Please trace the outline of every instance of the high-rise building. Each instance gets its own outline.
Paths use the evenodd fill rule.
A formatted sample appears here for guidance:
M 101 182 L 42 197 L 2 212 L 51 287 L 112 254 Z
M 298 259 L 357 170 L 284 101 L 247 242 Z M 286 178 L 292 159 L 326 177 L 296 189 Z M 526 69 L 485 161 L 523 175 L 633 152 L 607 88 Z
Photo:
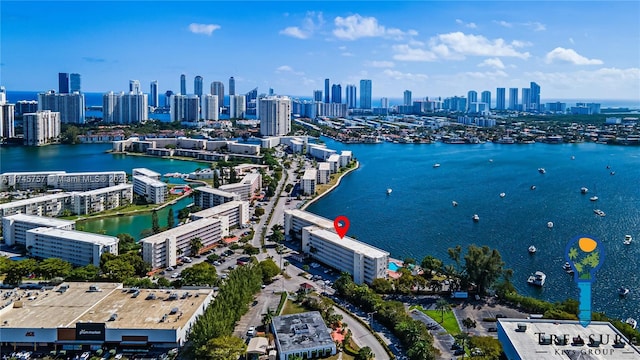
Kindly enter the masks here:
M 246 97 L 243 95 L 235 95 L 230 97 L 230 108 L 229 110 L 230 118 L 234 118 L 239 119 L 244 118 L 246 111 Z
M 380 104 L 381 104 L 380 107 L 384 109 L 388 109 L 389 107 L 389 101 L 387 97 L 383 97 L 382 99 L 381 97 Z
M 219 120 L 219 106 L 218 102 L 219 98 L 218 95 L 208 94 L 203 96 L 202 100 L 201 113 L 201 118 L 205 120 L 215 120 L 215 121 Z
M 529 88 L 522 88 L 522 111 L 530 111 L 531 109 L 531 89 Z
M 341 85 L 339 84 L 333 84 L 331 90 L 331 102 L 334 103 L 342 103 L 342 97 L 341 99 L 342 92 Z
M 66 94 L 69 93 L 69 74 L 67 73 L 59 73 L 59 85 L 58 92 L 62 94 Z
M 533 82 L 530 82 L 530 87 L 531 91 L 530 96 L 531 109 L 530 110 L 536 111 L 540 111 L 541 109 L 540 104 L 540 87 L 537 83 Z
M 165 97 L 164 106 L 166 108 L 170 108 L 171 104 L 171 96 L 175 95 L 174 94 L 173 91 L 169 90 L 168 89 L 165 93 Z
M 186 76 L 185 74 L 181 74 L 180 79 L 180 95 L 185 95 L 187 94 L 186 85 Z
M 6 91 L 5 87 L 4 86 L 0 86 L 0 105 L 5 104 L 7 100 Z
M 496 91 L 496 109 L 499 110 L 505 110 L 506 108 L 505 88 L 497 88 Z
M 519 106 L 518 97 L 518 88 L 510 88 L 509 91 L 509 110 L 518 110 L 518 104 Z
M 77 73 L 72 73 L 69 75 L 70 91 L 71 93 L 76 92 L 81 92 L 81 75 Z
M 486 107 L 486 109 L 490 109 L 491 107 L 491 92 L 486 90 L 481 93 L 481 102 L 487 104 Z
M 469 109 L 469 107 L 471 103 L 476 103 L 478 99 L 478 95 L 476 91 L 474 90 L 469 90 L 467 96 L 467 109 L 464 110 L 468 111 Z
M 323 100 L 323 95 L 322 90 L 314 90 L 313 95 L 314 102 L 322 102 Z
M 58 142 L 60 134 L 61 122 L 59 112 L 54 112 L 47 110 L 42 111 L 38 111 L 35 113 L 24 114 L 24 121 L 23 125 L 24 137 L 24 145 L 31 146 L 40 146 Z
M 346 84 L 346 89 L 345 91 L 347 108 L 349 109 L 353 109 L 357 107 L 357 89 L 355 85 L 351 84 L 347 85 Z
M 52 90 L 45 93 L 38 94 L 38 110 L 49 110 L 60 113 L 59 117 L 62 123 L 77 124 L 85 124 L 85 101 L 84 94 L 78 93 L 68 94 L 70 93 L 56 93 Z
M 372 109 L 372 81 L 364 79 L 360 81 L 360 109 Z
M 330 103 L 330 81 L 327 77 L 327 79 L 325 79 L 324 94 L 324 102 L 326 103 Z
M 141 92 L 141 88 L 140 81 L 138 80 L 130 80 L 129 83 L 129 92 L 136 94 L 140 94 Z
M 233 76 L 232 75 L 229 79 L 229 95 L 230 97 L 236 95 L 235 80 Z
M 150 92 L 149 105 L 155 108 L 159 106 L 158 84 L 158 80 L 155 80 L 150 83 Z
M 123 92 L 119 93 L 110 92 L 103 95 L 103 123 L 120 124 L 135 124 L 145 122 L 148 118 L 148 105 L 147 94 L 130 92 L 129 94 Z
M 219 81 L 215 81 L 211 83 L 211 89 L 210 93 L 217 96 L 218 98 L 218 105 L 219 107 L 223 107 L 225 103 L 224 100 L 224 84 Z
M 412 92 L 409 90 L 405 90 L 403 95 L 404 98 L 403 105 L 407 106 L 411 106 L 412 104 Z
M 260 134 L 263 136 L 282 136 L 288 134 L 291 129 L 291 101 L 289 97 L 283 96 L 270 96 L 259 99 Z
M 200 96 L 198 97 L 202 97 L 203 93 L 203 80 L 202 76 L 199 76 L 199 75 L 194 78 L 194 94 Z
M 200 109 L 199 98 L 195 94 L 187 95 L 177 94 L 179 95 L 172 95 L 170 99 L 170 117 L 172 122 L 176 121 L 183 122 L 198 122 Z
M 15 105 L 7 103 L 0 103 L 0 142 L 2 142 L 2 139 L 6 139 L 15 137 Z

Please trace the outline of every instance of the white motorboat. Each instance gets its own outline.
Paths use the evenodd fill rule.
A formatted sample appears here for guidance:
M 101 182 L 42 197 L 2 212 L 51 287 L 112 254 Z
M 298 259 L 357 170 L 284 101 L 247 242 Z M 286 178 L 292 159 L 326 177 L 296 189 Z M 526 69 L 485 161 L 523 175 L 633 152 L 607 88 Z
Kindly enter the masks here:
M 527 283 L 531 285 L 542 287 L 544 284 L 546 280 L 546 276 L 543 272 L 539 271 L 536 271 L 535 273 L 528 278 Z
M 588 188 L 584 187 L 583 186 L 580 190 L 582 194 L 586 194 L 588 192 Z
M 624 287 L 620 287 L 618 290 L 618 292 L 619 296 L 623 297 L 627 295 L 630 291 L 628 288 Z
M 387 188 L 386 192 L 388 196 L 389 195 L 392 193 L 392 189 L 391 188 Z
M 606 216 L 605 212 L 599 209 L 595 209 L 593 210 L 595 214 L 601 217 L 602 217 Z
M 536 186 L 535 185 L 531 185 L 530 189 L 533 190 L 537 189 L 536 188 Z
M 457 207 L 458 206 L 458 202 L 454 201 L 452 201 L 452 205 L 453 207 Z
M 502 198 L 504 198 L 506 195 L 506 193 L 503 192 L 498 195 Z
M 439 163 L 435 163 L 433 166 L 433 168 L 439 168 L 441 165 Z
M 472 220 L 475 222 L 479 222 L 480 218 L 479 218 L 478 214 L 475 214 L 472 216 Z
M 630 245 L 632 241 L 632 236 L 627 234 L 626 236 L 625 234 L 625 238 L 623 242 L 626 245 Z
M 637 328 L 637 321 L 633 318 L 630 317 L 626 319 L 625 322 L 626 323 L 631 326 L 634 330 Z
M 538 168 L 538 172 L 542 174 L 545 174 L 546 172 L 547 171 L 543 168 Z
M 533 254 L 537 252 L 537 248 L 533 245 L 531 245 L 530 247 L 529 245 L 528 252 L 531 254 Z
M 596 197 L 595 195 L 591 197 L 590 196 L 590 201 L 597 201 L 599 199 L 597 195 Z
M 547 223 L 547 227 L 550 229 L 554 227 L 554 223 L 550 221 Z
M 565 264 L 563 265 L 563 269 L 566 273 L 570 274 L 573 274 L 574 272 L 574 271 L 571 266 L 569 262 L 565 262 Z

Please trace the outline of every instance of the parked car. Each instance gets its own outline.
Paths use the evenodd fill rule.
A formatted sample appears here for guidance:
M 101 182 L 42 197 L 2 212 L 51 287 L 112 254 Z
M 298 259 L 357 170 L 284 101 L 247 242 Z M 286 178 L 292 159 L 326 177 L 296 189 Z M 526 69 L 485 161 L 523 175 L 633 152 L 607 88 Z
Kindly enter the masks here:
M 251 326 L 250 326 L 247 331 L 246 335 L 249 337 L 252 337 L 256 335 L 256 332 L 255 327 Z

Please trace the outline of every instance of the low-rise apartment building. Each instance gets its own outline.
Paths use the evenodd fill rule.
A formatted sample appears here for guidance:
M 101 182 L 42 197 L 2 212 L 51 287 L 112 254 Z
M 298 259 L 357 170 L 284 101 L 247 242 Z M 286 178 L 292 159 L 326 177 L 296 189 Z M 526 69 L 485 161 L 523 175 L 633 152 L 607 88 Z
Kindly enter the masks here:
M 7 203 L 0 204 L 0 217 L 8 216 L 18 214 L 22 214 L 53 217 L 60 216 L 64 210 L 71 209 L 72 197 L 71 193 L 56 193 Z
M 40 216 L 21 214 L 15 214 L 17 215 L 6 216 L 2 218 L 2 233 L 5 244 L 10 246 L 16 244 L 26 246 L 26 232 L 29 230 L 42 227 L 46 227 L 67 230 L 75 230 L 75 221 L 72 221 Z
M 245 201 L 232 201 L 219 205 L 191 214 L 191 220 L 198 220 L 204 218 L 219 216 L 226 216 L 229 220 L 229 227 L 238 226 L 245 224 L 249 221 L 250 217 L 249 212 L 249 202 Z
M 42 259 L 53 258 L 59 258 L 68 262 L 75 266 L 85 266 L 89 264 L 100 267 L 100 258 L 103 253 L 110 253 L 114 255 L 118 255 L 118 238 L 116 237 L 96 234 L 72 230 L 68 230 L 46 227 L 41 227 L 26 231 L 26 245 L 29 255 L 33 257 Z
M 315 195 L 316 191 L 316 187 L 318 172 L 316 169 L 306 169 L 301 179 L 301 190 L 304 195 Z
M 71 211 L 76 214 L 80 215 L 96 213 L 113 209 L 126 205 L 131 204 L 133 200 L 133 185 L 129 184 L 122 184 L 118 185 L 94 190 L 83 192 L 75 192 L 71 193 L 72 196 Z
M 253 194 L 257 193 L 261 189 L 262 179 L 261 174 L 256 172 L 257 173 L 250 173 L 244 176 L 244 178 L 238 183 L 230 184 L 226 184 L 219 187 L 219 189 L 224 191 L 236 193 L 240 195 L 240 200 L 247 201 L 251 200 Z
M 220 205 L 228 202 L 240 200 L 241 197 L 238 193 L 226 191 L 206 186 L 202 186 L 200 187 L 194 188 L 194 204 L 202 209 L 206 209 Z
M 144 197 L 146 201 L 155 204 L 164 203 L 166 200 L 168 192 L 167 184 L 163 182 L 156 179 L 145 176 L 139 175 L 135 175 L 133 178 L 133 189 L 134 193 Z

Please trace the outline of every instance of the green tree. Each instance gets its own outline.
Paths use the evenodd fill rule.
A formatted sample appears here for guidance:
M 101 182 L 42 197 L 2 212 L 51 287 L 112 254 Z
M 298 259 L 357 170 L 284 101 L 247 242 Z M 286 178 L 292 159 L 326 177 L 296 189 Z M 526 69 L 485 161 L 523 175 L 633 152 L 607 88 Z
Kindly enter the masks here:
M 271 259 L 266 259 L 262 261 L 258 264 L 258 265 L 262 272 L 263 282 L 267 283 L 271 281 L 273 277 L 279 274 L 280 273 L 280 269 L 276 263 Z
M 264 215 L 265 213 L 265 212 L 264 208 L 260 207 L 256 207 L 255 210 L 254 215 L 258 217 Z
M 190 267 L 184 269 L 181 274 L 182 278 L 182 285 L 207 286 L 213 286 L 218 283 L 218 279 L 217 275 L 216 268 L 210 264 L 205 262 L 201 262 Z
M 191 251 L 190 254 L 193 255 L 198 255 L 200 250 L 201 248 L 202 250 L 203 244 L 201 238 L 197 237 L 190 239 L 190 247 Z
M 61 259 L 57 258 L 49 258 L 41 261 L 38 265 L 36 272 L 41 276 L 46 279 L 51 279 L 57 277 L 61 277 L 66 278 L 72 272 L 72 267 L 70 263 Z
M 106 277 L 112 281 L 121 282 L 125 280 L 134 276 L 136 271 L 133 265 L 120 258 L 115 259 L 107 261 L 104 265 L 103 272 Z
M 366 346 L 361 348 L 360 348 L 356 356 L 355 355 L 355 360 L 369 360 L 374 359 L 375 355 L 370 347 Z
M 502 352 L 502 347 L 500 341 L 490 336 L 485 336 L 483 337 L 471 337 L 469 342 L 470 347 L 480 349 L 482 352 L 483 359 L 490 360 L 499 360 Z
M 119 240 L 118 245 L 119 254 L 123 254 L 128 252 L 132 250 L 136 250 L 139 249 L 139 246 L 131 235 L 127 233 L 121 233 L 117 235 L 117 236 Z
M 167 219 L 167 226 L 169 230 L 175 226 L 175 221 L 173 208 L 170 208 L 168 212 Z
M 9 284 L 13 286 L 17 286 L 22 283 L 22 278 L 27 276 L 32 273 L 37 269 L 37 262 L 33 259 L 26 259 L 11 263 L 6 272 L 4 283 Z
M 388 294 L 394 291 L 393 284 L 389 280 L 382 278 L 377 278 L 372 281 L 371 287 L 376 293 L 383 294 Z
M 62 132 L 60 135 L 60 141 L 64 144 L 75 144 L 79 143 L 79 141 L 78 137 L 80 133 L 80 131 L 77 126 L 70 125 L 66 125 L 66 128 L 63 128 Z M 64 124 L 63 127 L 65 126 Z
M 263 315 L 262 319 L 262 323 L 265 328 L 265 330 L 268 334 L 270 331 L 270 326 L 274 317 L 278 314 L 273 310 L 274 309 L 268 308 L 266 313 L 264 314 Z
M 469 332 L 469 329 L 472 328 L 476 328 L 477 326 L 477 322 L 469 317 L 468 317 L 462 320 L 462 322 L 463 326 L 465 327 L 467 332 Z
M 424 272 L 424 276 L 429 279 L 432 278 L 433 273 L 436 273 L 442 270 L 443 264 L 441 260 L 434 257 L 430 255 L 426 255 L 423 259 L 421 263 L 421 267 L 423 268 Z
M 441 298 L 436 301 L 436 310 L 440 310 L 441 312 L 441 323 L 445 322 L 444 321 L 444 315 L 445 311 L 449 310 L 449 303 L 445 300 Z
M 162 288 L 167 288 L 171 286 L 171 282 L 167 279 L 164 277 L 159 277 L 157 281 L 157 285 Z
M 160 232 L 160 227 L 158 217 L 157 210 L 153 210 L 152 213 L 152 231 L 155 235 L 156 234 Z
M 498 250 L 489 248 L 488 246 L 479 247 L 472 244 L 467 249 L 467 253 L 464 257 L 465 262 L 464 269 L 469 282 L 476 284 L 479 294 L 485 294 L 487 289 L 497 280 L 502 276 L 504 263 Z
M 149 271 L 151 270 L 151 266 L 145 262 L 140 254 L 136 252 L 130 252 L 125 254 L 118 256 L 118 260 L 119 259 L 130 264 L 134 267 L 136 275 L 141 277 L 146 276 Z
M 253 246 L 249 244 L 245 244 L 243 248 L 244 249 L 244 253 L 248 255 L 255 255 L 259 254 L 260 251 L 259 248 Z
M 466 342 L 470 339 L 470 337 L 466 332 L 462 332 L 454 336 L 459 343 L 460 341 L 463 350 L 464 349 L 465 349 Z M 464 355 L 463 356 L 464 358 Z
M 219 188 L 221 184 L 220 181 L 220 177 L 218 172 L 217 169 L 214 169 L 213 180 L 213 187 L 215 188 Z
M 243 339 L 233 336 L 224 336 L 222 337 L 212 338 L 196 350 L 196 358 L 204 360 L 236 360 L 246 352 L 246 345 Z
M 236 183 L 239 181 L 237 175 L 236 171 L 235 171 L 234 167 L 230 167 L 229 179 L 229 183 L 234 184 L 232 183 Z
M 100 273 L 100 269 L 92 264 L 89 264 L 83 267 L 77 267 L 71 271 L 68 277 L 69 280 L 80 281 L 92 281 L 97 280 Z

